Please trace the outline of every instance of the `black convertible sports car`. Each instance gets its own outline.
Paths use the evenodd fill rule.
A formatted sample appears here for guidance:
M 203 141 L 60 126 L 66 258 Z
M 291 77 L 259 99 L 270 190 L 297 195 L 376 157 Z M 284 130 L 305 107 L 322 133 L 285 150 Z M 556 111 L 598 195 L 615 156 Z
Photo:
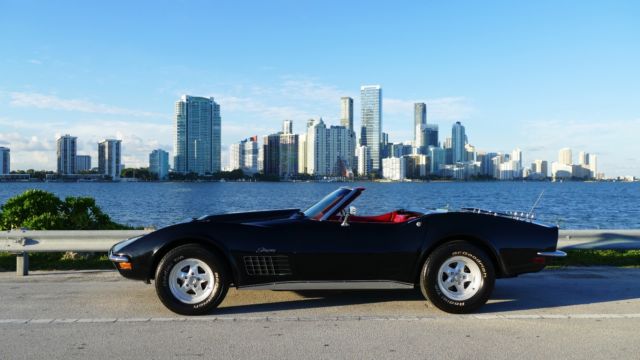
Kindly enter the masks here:
M 340 188 L 304 211 L 294 209 L 213 215 L 166 227 L 146 235 L 121 242 L 110 248 L 109 258 L 124 277 L 147 281 L 154 279 L 159 299 L 171 310 L 179 314 L 194 315 L 207 313 L 220 304 L 230 285 L 240 289 L 267 289 L 290 290 L 313 289 L 371 289 L 420 288 L 425 297 L 441 310 L 454 313 L 468 313 L 485 304 L 491 294 L 496 279 L 543 270 L 546 257 L 565 256 L 563 252 L 557 251 L 558 227 L 540 224 L 523 215 L 506 214 L 477 209 L 464 209 L 457 211 L 431 211 L 424 213 L 399 210 L 376 216 L 356 216 L 354 207 L 347 207 L 363 192 L 365 188 Z

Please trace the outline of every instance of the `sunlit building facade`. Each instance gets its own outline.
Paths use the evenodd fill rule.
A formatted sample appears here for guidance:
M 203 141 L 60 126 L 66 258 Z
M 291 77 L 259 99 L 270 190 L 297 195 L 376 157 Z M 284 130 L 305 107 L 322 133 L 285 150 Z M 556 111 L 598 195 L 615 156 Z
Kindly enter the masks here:
M 77 145 L 77 137 L 72 136 L 68 135 L 64 135 L 57 139 L 57 173 L 61 175 L 65 175 L 76 174 L 76 167 Z
M 176 128 L 174 150 L 175 150 L 174 165 L 175 171 L 181 173 L 196 173 L 201 175 L 215 173 L 221 171 L 221 125 L 220 106 L 211 98 L 198 97 L 183 95 L 175 106 L 175 122 Z
M 371 171 L 379 173 L 381 165 L 382 120 L 382 90 L 379 85 L 361 86 L 361 120 L 362 128 L 361 146 L 366 146 L 371 164 Z

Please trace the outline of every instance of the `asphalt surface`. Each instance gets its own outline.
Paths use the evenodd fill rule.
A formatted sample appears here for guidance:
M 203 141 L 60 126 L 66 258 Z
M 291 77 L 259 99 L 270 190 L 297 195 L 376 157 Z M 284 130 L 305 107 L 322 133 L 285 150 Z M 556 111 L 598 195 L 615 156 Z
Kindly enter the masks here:
M 593 267 L 546 271 L 517 278 L 498 280 L 491 301 L 475 315 L 450 315 L 435 309 L 416 291 L 319 291 L 311 292 L 241 291 L 231 290 L 217 312 L 201 317 L 183 317 L 167 311 L 156 297 L 153 286 L 121 278 L 117 273 L 108 271 L 58 272 L 32 272 L 29 277 L 19 278 L 13 272 L 0 274 L 0 359 L 152 358 L 156 359 L 243 358 L 279 359 L 286 358 L 362 359 L 375 358 L 442 358 L 457 359 L 582 358 L 640 359 L 640 269 L 597 268 Z

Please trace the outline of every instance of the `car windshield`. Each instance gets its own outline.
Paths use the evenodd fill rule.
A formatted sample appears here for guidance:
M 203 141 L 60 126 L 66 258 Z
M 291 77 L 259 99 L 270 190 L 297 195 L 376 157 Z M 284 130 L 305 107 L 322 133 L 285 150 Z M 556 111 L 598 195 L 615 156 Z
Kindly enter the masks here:
M 321 217 L 336 204 L 348 194 L 351 192 L 351 189 L 341 188 L 331 193 L 326 196 L 321 200 L 306 210 L 304 211 L 304 215 L 310 218 L 317 219 Z

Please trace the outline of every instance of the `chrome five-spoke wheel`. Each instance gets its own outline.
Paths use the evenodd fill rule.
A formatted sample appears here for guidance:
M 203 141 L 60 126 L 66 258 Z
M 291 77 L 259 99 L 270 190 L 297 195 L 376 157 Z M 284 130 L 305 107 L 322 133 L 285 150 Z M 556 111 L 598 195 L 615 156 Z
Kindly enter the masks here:
M 181 261 L 174 265 L 169 275 L 169 286 L 172 294 L 180 301 L 186 304 L 193 304 L 198 303 L 205 299 L 210 295 L 214 288 L 214 279 L 212 270 L 206 263 L 198 259 L 190 258 Z
M 473 260 L 465 256 L 454 256 L 445 261 L 440 267 L 438 274 L 438 285 L 441 291 L 449 298 L 456 301 L 464 301 L 474 296 L 478 291 L 482 284 L 482 275 L 479 267 Z
M 155 275 L 155 283 L 156 291 L 163 304 L 176 313 L 187 315 L 195 315 L 206 314 L 216 307 L 225 297 L 229 283 L 227 267 L 222 257 L 198 244 L 186 244 L 175 248 L 167 252 L 158 264 Z
M 427 299 L 438 308 L 447 312 L 456 313 L 467 313 L 472 312 L 487 302 L 493 289 L 496 275 L 493 263 L 491 259 L 484 250 L 475 245 L 463 240 L 454 240 L 443 244 L 432 251 L 427 258 L 423 266 L 420 278 L 420 285 L 422 292 Z

